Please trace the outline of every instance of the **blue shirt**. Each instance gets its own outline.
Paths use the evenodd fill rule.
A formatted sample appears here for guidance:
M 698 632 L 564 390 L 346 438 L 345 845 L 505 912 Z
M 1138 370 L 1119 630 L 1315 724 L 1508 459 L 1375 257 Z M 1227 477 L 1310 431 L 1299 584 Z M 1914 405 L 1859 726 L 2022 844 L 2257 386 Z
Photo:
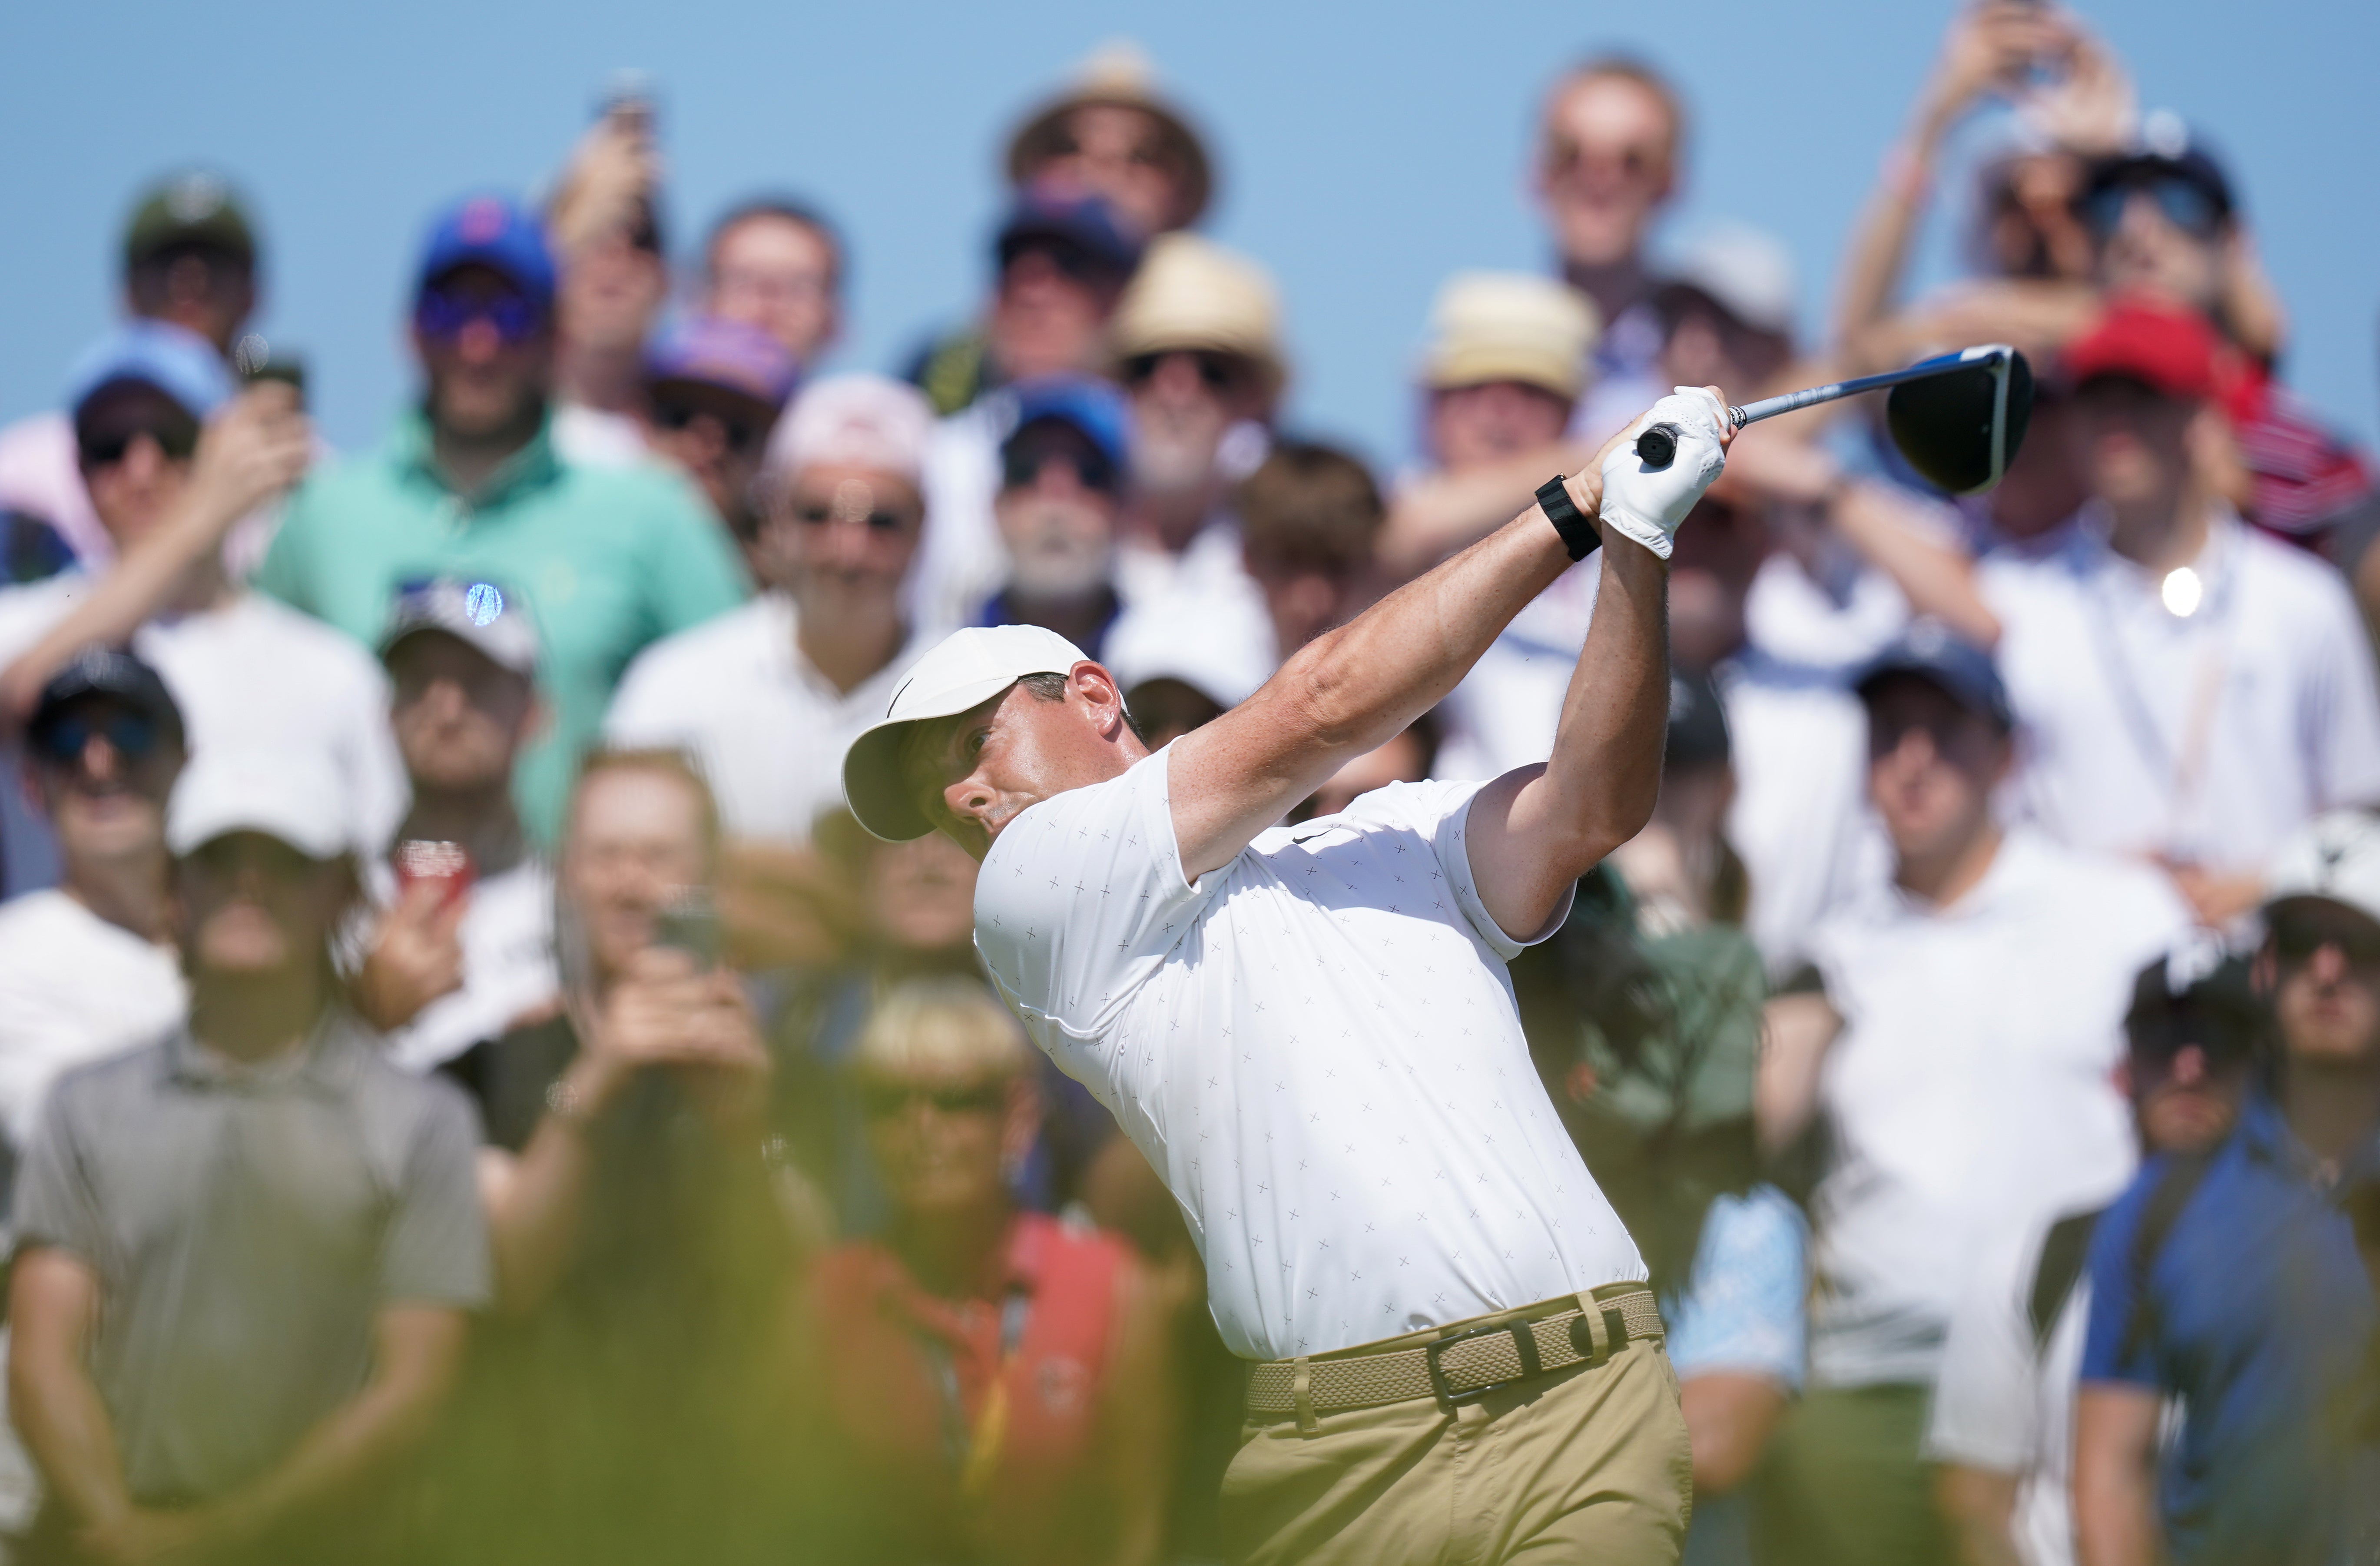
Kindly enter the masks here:
M 2081 1378 L 2179 1394 L 2186 1409 L 2181 1432 L 2166 1458 L 2160 1487 L 2164 1527 L 2174 1561 L 2325 1562 L 2345 1559 L 2350 1537 L 2372 1505 L 2374 1452 L 2359 1424 L 2367 1357 L 2379 1315 L 2341 1197 L 2380 1183 L 2380 1139 L 2364 1146 L 2329 1189 L 2271 1100 L 2256 1095 L 2177 1215 L 2144 1274 L 2150 1308 L 2136 1334 L 2135 1232 L 2171 1159 L 2152 1159 L 2097 1228 L 2089 1259 L 2092 1299 Z

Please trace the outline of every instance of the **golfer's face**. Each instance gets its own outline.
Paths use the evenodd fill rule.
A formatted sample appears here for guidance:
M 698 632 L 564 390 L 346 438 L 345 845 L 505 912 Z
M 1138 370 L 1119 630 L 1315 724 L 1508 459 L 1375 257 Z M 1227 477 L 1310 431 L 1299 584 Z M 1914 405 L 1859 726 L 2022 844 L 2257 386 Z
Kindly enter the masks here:
M 938 828 L 980 862 L 1005 826 L 1032 804 L 1111 774 L 1097 765 L 1098 736 L 1072 700 L 1044 700 L 1020 683 L 992 700 L 924 735 L 910 766 L 911 785 L 926 794 L 926 813 Z

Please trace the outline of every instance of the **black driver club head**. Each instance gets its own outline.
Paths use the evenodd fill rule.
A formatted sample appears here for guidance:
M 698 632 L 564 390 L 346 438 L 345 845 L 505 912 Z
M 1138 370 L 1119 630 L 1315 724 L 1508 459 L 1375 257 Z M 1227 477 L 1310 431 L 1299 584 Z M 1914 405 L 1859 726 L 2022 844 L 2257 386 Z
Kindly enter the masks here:
M 2018 452 L 2028 423 L 2034 395 L 2034 378 L 2024 356 L 2010 346 L 1995 346 L 1942 357 L 1943 372 L 1893 385 L 1887 395 L 1887 427 L 1896 447 L 1920 476 L 1951 495 L 1969 495 L 1988 490 L 1998 482 Z

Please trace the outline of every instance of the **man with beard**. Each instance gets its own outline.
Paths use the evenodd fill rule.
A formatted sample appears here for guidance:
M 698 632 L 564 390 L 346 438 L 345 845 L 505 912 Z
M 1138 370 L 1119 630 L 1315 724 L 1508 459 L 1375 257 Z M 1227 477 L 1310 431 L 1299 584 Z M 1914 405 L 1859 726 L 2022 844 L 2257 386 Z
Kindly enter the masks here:
M 1084 378 L 1053 378 L 1019 386 L 1017 424 L 1002 447 L 1001 486 L 993 508 L 1010 565 L 1006 583 L 980 608 L 975 625 L 1028 624 L 1052 630 L 1097 654 L 1123 607 L 1117 579 L 1117 538 L 1127 445 L 1125 404 L 1107 383 Z

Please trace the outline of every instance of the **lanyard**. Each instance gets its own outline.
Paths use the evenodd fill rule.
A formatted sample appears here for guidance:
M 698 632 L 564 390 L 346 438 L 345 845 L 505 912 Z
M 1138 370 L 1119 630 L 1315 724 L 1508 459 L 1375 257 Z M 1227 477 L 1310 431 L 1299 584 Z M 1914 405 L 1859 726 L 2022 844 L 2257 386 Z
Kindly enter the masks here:
M 2169 843 L 2178 833 L 2180 818 L 2202 781 L 2229 660 L 2230 623 L 2239 564 L 2229 531 L 2219 517 L 2210 527 L 2211 548 L 2201 555 L 2222 554 L 2204 611 L 2206 635 L 2178 745 L 2168 745 L 2121 640 L 2117 621 L 2125 610 L 2107 583 L 2117 569 L 2115 552 L 2101 540 L 2102 559 L 2095 563 L 2085 616 L 2096 657 L 2123 717 L 2128 734 L 2148 772 L 2163 776 L 2167 791 L 2167 821 L 2161 838 Z
M 959 1493 L 971 1503 L 986 1498 L 996 1476 L 1007 1439 L 1011 1402 L 1009 1381 L 1031 1313 L 1032 1296 L 1021 1288 L 1011 1288 L 1001 1304 L 1001 1352 L 981 1406 L 971 1425 L 964 1417 L 954 1356 L 939 1356 L 938 1378 L 944 1397 L 945 1426 L 950 1447 L 959 1459 Z

